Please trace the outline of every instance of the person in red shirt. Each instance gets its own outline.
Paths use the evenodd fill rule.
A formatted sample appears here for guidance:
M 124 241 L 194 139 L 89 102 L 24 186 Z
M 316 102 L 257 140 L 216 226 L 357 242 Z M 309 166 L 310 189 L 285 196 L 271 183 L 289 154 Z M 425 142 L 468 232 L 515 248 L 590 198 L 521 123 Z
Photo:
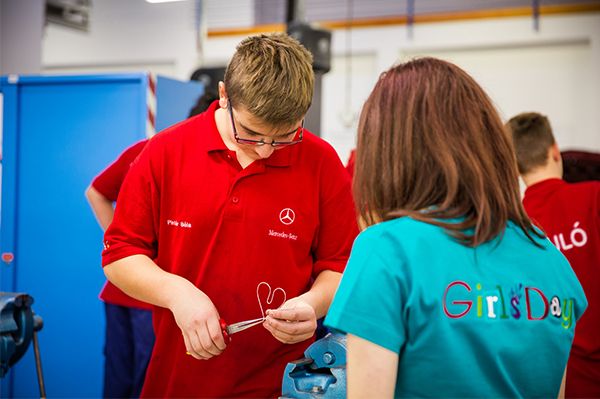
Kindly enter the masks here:
M 114 397 L 131 398 L 139 397 L 154 342 L 154 334 L 152 328 L 152 319 L 151 306 L 145 302 L 139 301 L 127 295 L 107 280 L 99 296 L 104 303 L 106 323 L 104 353 L 105 357 L 103 387 L 103 397 Z M 133 161 L 143 149 L 148 140 L 142 140 L 128 148 L 111 164 L 94 179 L 85 194 L 101 228 L 105 231 L 112 222 L 114 215 L 113 204 L 117 199 L 123 181 Z
M 594 181 L 570 184 L 562 180 L 563 170 L 560 152 L 555 140 L 547 117 L 538 113 L 522 113 L 509 120 L 507 126 L 512 132 L 517 155 L 519 171 L 527 187 L 523 200 L 524 207 L 529 215 L 546 233 L 548 237 L 569 261 L 582 285 L 589 303 L 588 308 L 577 325 L 574 341 L 567 367 L 566 386 L 566 397 L 600 397 L 600 182 Z
M 128 294 L 153 305 L 156 341 L 142 392 L 143 397 L 273 397 L 279 395 L 286 363 L 303 357 L 304 350 L 313 342 L 317 319 L 324 316 L 337 287 L 357 231 L 349 177 L 335 151 L 329 144 L 304 129 L 304 118 L 312 100 L 314 81 L 311 53 L 286 34 L 270 34 L 246 38 L 238 46 L 219 85 L 220 98 L 205 113 L 175 125 L 153 137 L 131 167 L 121 191 L 115 217 L 104 237 L 103 266 L 108 279 Z M 222 326 L 250 319 L 260 319 L 263 323 L 233 335 L 225 334 Z
M 107 280 L 99 296 L 105 304 L 106 328 L 104 353 L 105 357 L 103 397 L 139 397 L 154 342 L 152 323 L 151 305 L 128 296 Z M 123 182 L 131 164 L 144 148 L 148 139 L 136 143 L 127 149 L 111 164 L 94 179 L 85 193 L 91 208 L 102 230 L 106 231 L 114 216 L 114 206 Z M 212 102 L 219 98 L 211 91 L 206 91 L 197 101 L 188 114 L 191 117 L 205 111 Z

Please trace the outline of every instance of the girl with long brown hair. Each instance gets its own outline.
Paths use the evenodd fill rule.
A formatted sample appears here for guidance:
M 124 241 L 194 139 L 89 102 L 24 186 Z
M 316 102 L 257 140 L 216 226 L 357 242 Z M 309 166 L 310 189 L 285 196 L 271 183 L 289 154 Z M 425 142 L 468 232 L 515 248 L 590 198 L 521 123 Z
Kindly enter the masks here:
M 587 305 L 581 286 L 565 258 L 528 219 L 519 199 L 518 173 L 512 143 L 491 100 L 471 76 L 453 64 L 432 58 L 422 58 L 395 66 L 383 74 L 363 107 L 359 125 L 354 192 L 361 219 L 367 227 L 356 240 L 352 254 L 326 321 L 329 326 L 348 333 L 348 396 L 543 397 L 557 396 L 573 337 L 575 324 Z

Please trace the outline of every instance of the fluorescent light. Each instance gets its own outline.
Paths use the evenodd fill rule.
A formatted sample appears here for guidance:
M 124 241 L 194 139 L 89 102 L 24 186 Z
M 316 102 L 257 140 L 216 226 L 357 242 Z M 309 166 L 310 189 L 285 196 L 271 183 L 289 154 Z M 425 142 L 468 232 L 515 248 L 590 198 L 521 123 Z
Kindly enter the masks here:
M 183 0 L 146 0 L 147 2 L 152 3 L 163 3 L 170 2 L 181 1 L 185 1 Z

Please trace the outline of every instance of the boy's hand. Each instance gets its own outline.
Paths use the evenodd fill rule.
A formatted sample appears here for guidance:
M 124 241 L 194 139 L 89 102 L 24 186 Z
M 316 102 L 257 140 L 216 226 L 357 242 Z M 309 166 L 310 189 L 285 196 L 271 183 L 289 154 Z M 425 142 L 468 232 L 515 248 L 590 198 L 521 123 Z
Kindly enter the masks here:
M 317 327 L 317 320 L 314 308 L 309 304 L 298 297 L 287 301 L 278 309 L 273 309 L 267 310 L 266 319 L 263 325 L 276 339 L 283 343 L 290 344 L 297 343 L 311 338 L 314 334 Z
M 226 346 L 220 325 L 218 312 L 210 298 L 200 290 L 191 284 L 181 290 L 179 295 L 172 303 L 170 308 L 173 313 L 176 322 L 182 332 L 187 353 L 197 359 L 207 360 L 222 353 Z

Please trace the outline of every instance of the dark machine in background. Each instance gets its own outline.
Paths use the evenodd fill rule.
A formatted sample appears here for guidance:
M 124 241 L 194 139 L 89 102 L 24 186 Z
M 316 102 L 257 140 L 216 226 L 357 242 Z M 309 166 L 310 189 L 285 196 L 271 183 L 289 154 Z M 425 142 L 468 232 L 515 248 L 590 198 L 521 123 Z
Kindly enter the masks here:
M 46 0 L 45 14 L 46 22 L 60 25 L 69 28 L 85 32 L 89 32 L 90 20 L 92 4 L 91 0 Z
M 0 292 L 0 378 L 4 378 L 10 368 L 20 360 L 26 352 L 33 340 L 37 373 L 41 399 L 46 397 L 42 371 L 40 350 L 37 336 L 37 332 L 42 329 L 43 325 L 42 318 L 34 313 L 31 307 L 34 301 L 32 297 L 23 293 Z
M 304 17 L 304 0 L 288 0 L 286 21 L 287 25 L 287 33 L 296 39 L 308 49 L 313 54 L 313 69 L 315 73 L 315 81 L 313 99 L 312 104 L 306 116 L 305 125 L 308 130 L 317 135 L 321 136 L 321 110 L 322 88 L 322 76 L 331 69 L 331 40 L 332 36 L 330 31 L 313 27 L 303 21 Z
M 218 85 L 219 81 L 223 81 L 226 67 L 224 66 L 218 66 L 216 67 L 202 67 L 195 70 L 191 75 L 190 80 L 194 81 L 198 81 L 203 84 L 205 88 L 205 92 L 211 91 L 218 95 Z
M 569 151 L 563 151 L 561 154 L 563 162 L 564 180 L 571 183 L 593 180 L 600 180 L 600 153 L 584 151 L 571 150 Z

